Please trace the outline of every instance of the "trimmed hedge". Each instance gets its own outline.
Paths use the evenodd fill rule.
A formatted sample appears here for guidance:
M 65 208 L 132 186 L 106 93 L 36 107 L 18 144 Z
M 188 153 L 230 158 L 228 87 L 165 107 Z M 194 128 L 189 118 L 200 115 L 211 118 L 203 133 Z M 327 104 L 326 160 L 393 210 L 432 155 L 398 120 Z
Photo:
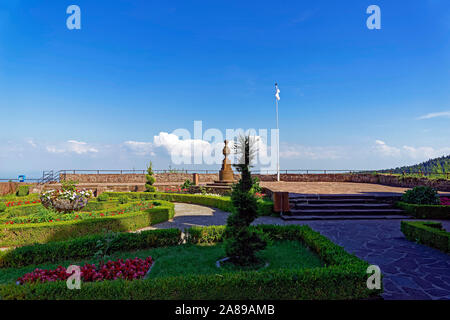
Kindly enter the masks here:
M 230 197 L 220 197 L 204 195 L 185 194 L 167 193 L 163 193 L 157 192 L 153 193 L 145 192 L 104 192 L 112 198 L 117 198 L 124 195 L 132 199 L 150 200 L 157 199 L 174 202 L 197 204 L 217 208 L 224 211 L 230 212 L 234 209 Z M 273 202 L 269 200 L 258 199 L 258 214 L 261 216 L 273 215 Z
M 0 246 L 16 246 L 65 240 L 90 234 L 100 233 L 105 229 L 113 231 L 130 231 L 135 230 L 166 221 L 173 218 L 175 213 L 173 204 L 165 201 L 159 201 L 162 205 L 140 212 L 132 212 L 121 215 L 111 216 L 100 218 L 81 220 L 26 224 L 2 225 L 0 228 Z
M 14 267 L 14 268 L 45 263 L 55 263 L 59 261 L 80 259 L 92 257 L 99 249 L 96 247 L 97 241 L 106 239 L 105 235 L 97 234 L 99 235 L 91 235 L 65 241 L 46 243 L 48 244 L 38 244 L 21 247 L 11 250 L 0 252 L 0 268 Z M 109 252 L 138 250 L 156 247 L 162 247 L 176 245 L 181 242 L 181 231 L 178 229 L 158 229 L 156 230 L 148 230 L 137 233 L 119 233 L 110 244 Z
M 438 205 L 427 205 L 411 204 L 403 202 L 397 202 L 397 207 L 398 207 L 416 218 L 423 219 L 441 219 L 450 220 L 450 206 Z
M 39 207 L 40 206 L 41 206 L 41 203 L 31 204 L 16 206 L 8 208 L 7 208 L 3 217 L 9 218 L 14 217 L 25 216 L 33 214 L 37 212 Z
M 268 300 L 283 299 L 289 300 L 298 299 L 317 299 L 321 300 L 338 299 L 363 299 L 380 294 L 382 289 L 369 290 L 366 284 L 368 277 L 366 271 L 369 264 L 346 251 L 307 226 L 278 226 L 262 225 L 253 227 L 265 231 L 272 239 L 285 239 L 301 241 L 320 256 L 327 265 L 323 267 L 313 268 L 248 271 L 232 272 L 219 275 L 211 274 L 151 278 L 146 280 L 126 281 L 120 280 L 89 283 L 83 283 L 80 290 L 68 290 L 64 281 L 18 285 L 10 284 L 0 286 L 0 298 L 5 299 L 27 299 L 90 300 L 95 299 L 130 300 L 167 300 L 176 299 L 180 300 L 219 299 L 223 300 L 248 299 Z M 188 229 L 188 238 L 190 243 L 201 243 L 208 242 L 210 235 L 216 236 L 221 232 L 219 227 L 207 227 L 202 230 L 198 228 Z
M 450 253 L 450 233 L 444 230 L 441 223 L 437 222 L 421 221 L 401 221 L 401 230 L 405 236 L 408 240 L 417 242 L 440 250 L 447 253 Z

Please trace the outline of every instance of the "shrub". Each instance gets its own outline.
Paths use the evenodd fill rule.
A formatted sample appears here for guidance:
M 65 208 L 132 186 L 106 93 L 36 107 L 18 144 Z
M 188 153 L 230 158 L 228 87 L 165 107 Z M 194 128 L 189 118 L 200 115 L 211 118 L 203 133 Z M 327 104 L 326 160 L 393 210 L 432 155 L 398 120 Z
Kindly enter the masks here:
M 100 194 L 97 198 L 97 201 L 104 202 L 108 201 L 109 200 L 109 196 L 105 193 Z
M 398 202 L 396 207 L 398 207 L 414 217 L 420 219 L 442 219 L 446 220 L 450 219 L 450 206 L 440 205 L 425 205 L 411 204 L 403 202 Z
M 19 186 L 16 194 L 18 195 L 16 196 L 22 197 L 27 196 L 29 193 L 29 186 L 25 186 L 27 185 L 23 186 Z
M 150 162 L 148 167 L 147 169 L 146 180 L 145 189 L 146 187 L 146 192 L 155 192 L 156 190 L 156 188 L 152 185 L 154 184 L 156 180 L 152 169 L 152 162 Z
M 16 268 L 31 265 L 36 265 L 44 263 L 54 263 L 65 260 L 74 260 L 88 258 L 94 256 L 98 249 L 97 245 L 99 241 L 103 241 L 110 235 L 104 234 L 89 235 L 64 241 L 60 241 L 43 244 L 28 245 L 7 251 L 0 251 L 0 267 L 4 268 L 11 267 Z M 148 230 L 137 233 L 120 233 L 113 239 L 109 245 L 108 253 L 123 251 L 128 251 L 139 250 L 157 247 L 163 247 L 176 245 L 181 242 L 181 231 L 178 229 L 159 229 L 155 230 Z
M 105 192 L 112 198 L 116 198 L 122 195 L 124 195 L 131 199 L 151 200 L 156 199 L 174 202 L 190 203 L 213 207 L 224 211 L 231 212 L 233 209 L 231 198 L 226 196 L 221 197 L 208 195 L 188 194 L 165 193 L 129 192 Z M 273 214 L 273 203 L 271 200 L 263 199 L 257 199 L 258 210 L 258 216 L 265 216 Z
M 189 189 L 192 185 L 193 187 L 193 182 L 192 182 L 188 179 L 186 180 L 185 181 L 181 187 L 181 189 Z
M 440 250 L 447 253 L 450 253 L 450 233 L 444 230 L 441 223 L 437 222 L 417 221 L 401 221 L 401 230 L 405 236 L 408 240 L 417 242 L 422 244 L 427 245 Z
M 0 213 L 4 212 L 7 208 L 6 204 L 4 202 L 0 202 Z
M 121 196 L 119 196 L 118 200 L 120 204 L 123 204 L 128 203 L 129 200 L 128 197 L 127 197 L 123 195 Z
M 267 243 L 261 233 L 256 232 L 248 227 L 258 215 L 257 204 L 257 200 L 252 190 L 253 182 L 250 171 L 250 165 L 254 151 L 253 142 L 251 136 L 242 136 L 236 145 L 236 149 L 242 160 L 235 166 L 241 174 L 241 178 L 238 183 L 233 186 L 231 198 L 234 209 L 228 218 L 225 233 L 226 240 L 225 245 L 225 251 L 231 262 L 238 265 L 249 265 L 257 263 L 256 252 L 262 250 L 266 247 Z
M 412 189 L 405 192 L 402 198 L 404 202 L 412 204 L 418 204 L 439 205 L 440 203 L 440 199 L 438 194 L 436 190 L 430 187 L 426 186 L 417 186 Z

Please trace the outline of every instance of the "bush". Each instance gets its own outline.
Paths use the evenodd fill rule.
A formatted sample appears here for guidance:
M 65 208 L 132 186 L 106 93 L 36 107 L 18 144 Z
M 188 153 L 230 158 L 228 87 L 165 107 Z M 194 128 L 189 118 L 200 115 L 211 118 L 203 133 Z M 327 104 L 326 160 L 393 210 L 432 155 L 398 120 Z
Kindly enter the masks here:
M 129 199 L 129 198 L 123 195 L 121 196 L 119 196 L 118 200 L 120 204 L 123 204 L 128 203 Z
M 104 229 L 119 232 L 132 231 L 172 219 L 174 215 L 174 205 L 168 202 L 160 201 L 162 205 L 143 211 L 131 212 L 113 216 L 108 216 L 101 218 L 39 223 L 21 224 L 5 225 L 0 229 L 0 246 L 10 246 L 27 245 L 35 243 L 46 243 L 54 241 L 59 241 L 91 234 L 101 233 Z
M 53 242 L 45 244 L 41 244 L 19 247 L 13 250 L 0 252 L 0 267 L 3 268 L 11 267 L 16 268 L 31 265 L 36 265 L 44 263 L 54 263 L 65 260 L 75 260 L 93 257 L 98 249 L 97 246 L 98 241 L 102 241 L 108 236 L 104 234 L 97 235 L 91 235 L 65 241 Z M 181 231 L 178 229 L 159 229 L 157 230 L 149 230 L 136 233 L 120 233 L 110 242 L 109 252 L 128 251 L 176 245 L 181 242 Z
M 206 195 L 183 194 L 169 193 L 164 193 L 156 192 L 158 193 L 136 192 L 106 192 L 112 199 L 124 195 L 131 199 L 152 200 L 156 199 L 174 202 L 189 203 L 203 205 L 220 209 L 224 211 L 231 212 L 233 209 L 231 198 L 226 196 L 222 197 Z M 273 211 L 273 203 L 271 200 L 263 199 L 257 199 L 258 210 L 258 216 L 266 216 L 274 214 Z
M 19 285 L 13 283 L 0 286 L 0 296 L 4 299 L 22 299 L 73 300 L 77 299 L 88 300 L 98 299 L 125 300 L 133 299 L 140 300 L 197 300 L 201 299 L 240 300 L 267 300 L 284 299 L 288 300 L 299 299 L 313 300 L 348 299 L 366 299 L 380 294 L 382 290 L 369 290 L 366 284 L 368 263 L 346 252 L 342 247 L 338 246 L 325 237 L 314 231 L 308 226 L 263 226 L 250 227 L 265 233 L 271 238 L 289 239 L 301 241 L 320 256 L 327 266 L 309 269 L 287 269 L 231 272 L 219 275 L 211 274 L 196 274 L 185 276 L 160 277 L 137 281 L 128 281 L 120 280 L 91 283 L 82 283 L 82 290 L 68 290 L 65 281 Z M 209 234 L 220 233 L 220 227 L 206 227 L 204 231 L 199 228 L 188 229 L 187 234 Z
M 402 201 L 411 204 L 437 205 L 441 204 L 440 203 L 440 199 L 438 194 L 436 190 L 430 187 L 426 186 L 417 186 L 410 190 L 408 190 L 403 194 Z
M 16 196 L 23 197 L 29 195 L 29 186 L 19 186 L 16 194 L 18 195 Z
M 416 218 L 421 219 L 439 219 L 450 220 L 450 206 L 438 205 L 425 205 L 411 204 L 403 202 L 398 202 L 397 207 L 403 210 L 410 215 Z
M 104 202 L 108 201 L 109 200 L 109 196 L 105 193 L 100 194 L 97 198 L 97 201 Z
M 415 221 L 401 221 L 401 230 L 405 236 L 408 240 L 417 242 L 440 250 L 447 253 L 450 253 L 450 233 L 444 230 L 441 223 L 437 222 Z
M 0 213 L 4 212 L 7 208 L 6 204 L 4 202 L 0 202 Z
M 145 189 L 146 187 L 146 192 L 155 192 L 156 190 L 156 188 L 152 185 L 154 184 L 156 180 L 152 169 L 152 162 L 150 162 L 148 167 L 147 169 L 146 180 Z

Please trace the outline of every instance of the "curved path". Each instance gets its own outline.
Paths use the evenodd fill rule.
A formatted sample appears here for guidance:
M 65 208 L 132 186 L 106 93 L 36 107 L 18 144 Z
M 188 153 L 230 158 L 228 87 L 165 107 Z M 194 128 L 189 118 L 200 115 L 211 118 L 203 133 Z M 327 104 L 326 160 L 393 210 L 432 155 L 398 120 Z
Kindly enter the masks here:
M 400 230 L 400 220 L 350 220 L 328 221 L 285 221 L 275 217 L 261 217 L 255 220 L 254 224 L 277 224 L 281 225 L 296 224 L 305 224 L 342 246 L 349 252 L 371 263 L 379 266 L 383 274 L 384 291 L 383 298 L 388 299 L 450 299 L 450 256 L 438 250 L 406 240 Z M 165 222 L 145 229 L 168 228 L 178 228 L 182 230 L 194 226 L 225 225 L 229 213 L 216 209 L 198 205 L 175 203 L 175 218 L 171 221 Z M 450 231 L 450 221 L 441 221 L 446 229 Z

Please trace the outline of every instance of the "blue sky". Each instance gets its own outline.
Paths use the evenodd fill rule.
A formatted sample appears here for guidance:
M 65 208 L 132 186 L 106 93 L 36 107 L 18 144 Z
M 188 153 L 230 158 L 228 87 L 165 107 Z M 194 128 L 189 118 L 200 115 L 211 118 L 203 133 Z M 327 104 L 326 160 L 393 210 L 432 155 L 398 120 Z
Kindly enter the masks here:
M 450 153 L 450 4 L 447 0 L 393 1 L 228 1 L 149 1 L 131 0 L 95 1 L 80 0 L 66 1 L 6 0 L 0 4 L 0 160 L 0 178 L 14 178 L 21 172 L 33 177 L 48 169 L 141 169 L 151 159 L 157 168 L 175 167 L 168 156 L 171 146 L 155 143 L 155 136 L 181 128 L 193 131 L 193 120 L 202 120 L 204 129 L 251 128 L 271 128 L 275 127 L 274 82 L 278 82 L 281 91 L 280 112 L 281 167 L 289 169 L 376 169 L 416 163 L 437 156 Z M 81 8 L 81 30 L 68 30 L 66 8 L 74 3 Z M 373 3 L 381 8 L 381 30 L 368 30 L 366 8 Z M 206 168 L 206 165 L 180 166 L 187 168 Z

